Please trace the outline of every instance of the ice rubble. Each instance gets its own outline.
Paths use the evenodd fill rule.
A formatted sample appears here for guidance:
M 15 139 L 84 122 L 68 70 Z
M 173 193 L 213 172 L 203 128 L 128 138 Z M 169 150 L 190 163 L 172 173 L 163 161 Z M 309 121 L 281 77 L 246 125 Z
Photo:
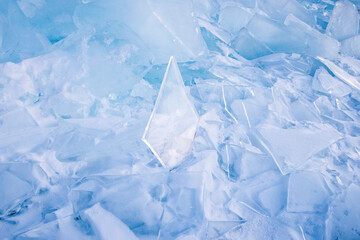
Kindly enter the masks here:
M 355 239 L 359 238 L 360 156 L 360 64 L 359 1 L 350 0 L 332 1 L 294 0 L 181 0 L 127 0 L 115 1 L 84 0 L 80 1 L 4 0 L 0 4 L 0 239 Z

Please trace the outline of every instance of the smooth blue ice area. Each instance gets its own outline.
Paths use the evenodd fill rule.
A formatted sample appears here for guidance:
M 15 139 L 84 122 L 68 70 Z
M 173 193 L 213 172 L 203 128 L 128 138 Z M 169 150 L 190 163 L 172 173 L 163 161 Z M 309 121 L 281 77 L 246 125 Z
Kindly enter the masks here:
M 189 240 L 204 239 L 257 240 L 292 239 L 307 240 L 360 239 L 360 45 L 359 18 L 360 2 L 356 0 L 46 0 L 0 0 L 0 239 L 100 239 Z

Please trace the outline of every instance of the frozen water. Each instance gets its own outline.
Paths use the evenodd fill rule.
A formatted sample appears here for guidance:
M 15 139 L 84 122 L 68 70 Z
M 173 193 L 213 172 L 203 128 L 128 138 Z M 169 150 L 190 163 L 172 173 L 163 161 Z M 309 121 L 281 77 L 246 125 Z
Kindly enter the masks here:
M 170 168 L 174 167 L 180 164 L 191 148 L 198 124 L 199 118 L 193 104 L 189 98 L 175 59 L 172 56 L 169 61 L 159 93 L 152 114 L 150 118 L 143 137 L 144 141 L 163 165 Z
M 351 93 L 351 88 L 344 83 L 342 82 L 338 79 L 332 76 L 323 68 L 319 68 L 316 72 L 313 79 L 312 88 L 317 91 L 325 93 L 328 93 L 337 97 L 342 97 L 347 95 Z
M 0 5 L 0 239 L 184 239 L 359 239 L 360 157 L 360 75 L 359 0 L 297 0 L 109 0 L 105 1 L 91 0 L 1 0 Z
M 288 187 L 287 210 L 291 212 L 322 212 L 327 211 L 327 204 L 329 193 L 324 185 L 324 181 L 319 173 L 307 172 L 295 172 L 290 175 Z
M 269 125 L 259 126 L 259 132 L 268 144 L 268 148 L 269 152 L 276 162 L 280 170 L 284 175 L 298 168 L 306 162 L 310 157 L 328 146 L 342 137 L 335 129 L 327 125 L 322 125 L 304 128 L 291 128 L 285 129 Z M 314 141 L 318 144 L 313 144 Z
M 341 43 L 341 52 L 350 56 L 351 56 L 355 57 L 359 59 L 360 57 L 360 35 L 356 35 L 355 37 L 349 38 L 345 40 Z
M 295 0 L 284 0 L 274 1 L 264 0 L 260 0 L 258 4 L 262 10 L 271 16 L 272 18 L 280 21 L 283 22 L 288 15 L 292 14 L 303 21 L 310 25 L 315 25 L 315 17 L 310 13 L 308 9 L 307 9 L 297 1 Z
M 333 11 L 326 30 L 327 34 L 328 34 L 336 39 L 340 40 L 340 41 L 354 36 L 358 34 L 359 30 L 359 14 L 357 9 L 355 5 L 349 1 L 345 0 L 346 1 L 340 1 L 336 2 L 335 7 Z
M 356 239 L 359 235 L 359 225 L 357 224 L 360 219 L 358 214 L 359 210 L 359 206 L 357 202 L 360 196 L 360 188 L 356 185 L 351 184 L 342 195 L 338 196 L 338 197 L 334 202 L 334 207 L 330 212 L 330 216 L 327 222 L 327 228 L 326 237 L 330 239 L 342 237 L 350 239 Z
M 234 6 L 228 6 L 221 9 L 221 10 L 219 14 L 219 22 L 220 26 L 224 28 L 226 30 L 235 35 L 238 33 L 241 28 L 245 27 L 252 16 L 252 14 L 240 7 Z M 238 16 L 235 19 L 234 16 Z
M 261 43 L 256 40 L 251 36 L 246 28 L 242 28 L 235 38 L 231 43 L 231 44 L 235 51 L 236 51 L 242 56 L 247 59 L 251 60 L 260 57 L 270 54 L 272 52 L 268 47 Z
M 133 240 L 138 239 L 134 234 L 122 221 L 118 219 L 112 214 L 104 209 L 98 204 L 97 204 L 84 211 L 84 215 L 88 218 L 91 224 L 94 225 L 94 228 L 97 233 L 99 238 L 105 240 L 112 239 L 116 236 L 117 238 Z

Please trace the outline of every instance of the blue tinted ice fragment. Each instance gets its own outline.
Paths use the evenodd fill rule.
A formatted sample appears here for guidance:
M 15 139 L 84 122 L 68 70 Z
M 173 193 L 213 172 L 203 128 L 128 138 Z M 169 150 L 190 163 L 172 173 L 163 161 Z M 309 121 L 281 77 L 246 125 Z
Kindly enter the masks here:
M 264 44 L 272 50 L 278 52 L 300 51 L 302 46 L 302 40 L 294 36 L 283 26 L 270 19 L 256 13 L 253 18 L 249 22 L 246 27 L 248 30 L 256 40 Z
M 299 53 L 305 53 L 314 57 L 319 56 L 331 59 L 337 58 L 339 50 L 340 43 L 334 39 L 329 37 L 326 35 L 321 33 L 294 16 L 290 14 L 285 20 L 284 23 L 287 27 L 293 36 L 302 41 L 302 44 Z M 294 49 L 294 53 L 298 51 Z
M 317 91 L 333 95 L 337 97 L 342 97 L 347 95 L 351 93 L 351 88 L 337 78 L 330 75 L 324 68 L 319 68 L 316 72 L 313 79 L 312 88 Z
M 12 61 L 13 62 L 18 62 L 24 59 L 38 55 L 44 52 L 45 49 L 49 44 L 46 39 L 33 28 L 28 21 L 21 10 L 19 8 L 16 2 L 10 1 L 4 1 L 5 5 L 3 11 L 4 16 L 0 16 L 0 25 L 2 25 L 2 44 L 0 50 L 0 62 Z
M 291 14 L 295 16 L 302 21 L 308 24 L 309 25 L 314 26 L 315 24 L 315 17 L 302 5 L 297 1 L 295 0 L 280 0 L 276 1 L 266 0 L 259 0 L 258 3 L 261 9 L 269 15 L 273 19 L 283 22 L 288 15 Z
M 354 88 L 360 90 L 360 83 L 357 79 L 357 78 L 350 74 L 346 71 L 337 65 L 332 61 L 329 60 L 322 57 L 318 57 L 319 60 L 337 77 L 345 83 Z
M 100 239 L 108 240 L 116 238 L 133 240 L 138 239 L 132 231 L 128 227 L 128 226 L 110 212 L 106 211 L 100 204 L 96 204 L 88 209 L 84 211 L 84 215 L 88 218 L 94 231 Z
M 330 215 L 328 219 L 326 225 L 326 237 L 329 239 L 343 238 L 346 239 L 355 239 L 359 237 L 360 225 L 359 227 L 360 215 L 360 208 L 358 202 L 360 195 L 360 187 L 355 184 L 351 184 L 346 190 L 346 191 L 335 199 L 332 207 L 330 210 Z
M 341 52 L 347 55 L 355 57 L 359 59 L 360 59 L 360 35 L 356 35 L 356 36 L 349 38 L 341 42 L 341 49 L 340 47 Z
M 16 236 L 16 239 L 49 239 L 53 238 L 58 239 L 74 239 L 72 238 L 81 239 L 93 239 L 94 236 L 88 235 L 86 229 L 81 227 L 82 221 L 79 216 L 70 215 L 59 219 L 57 219 L 48 223 L 43 224 L 40 226 L 25 232 Z
M 267 55 L 272 53 L 272 51 L 265 45 L 261 43 L 256 40 L 251 36 L 246 28 L 242 28 L 233 41 L 232 39 L 231 45 L 234 49 L 238 53 L 245 58 L 250 60 Z
M 22 180 L 8 171 L 5 171 L 0 173 L 0 184 L 1 188 L 0 195 L 0 212 L 3 213 L 7 210 L 7 208 L 18 203 L 22 200 L 24 200 L 23 198 L 30 194 L 32 190 L 32 186 L 28 183 Z
M 358 10 L 354 4 L 347 0 L 342 1 L 337 1 L 334 9 L 332 12 L 330 20 L 326 29 L 327 34 L 336 39 L 340 41 L 354 36 L 358 34 L 359 30 L 359 15 Z
M 17 2 L 20 8 L 24 14 L 28 19 L 31 25 L 40 33 L 45 35 L 51 43 L 55 43 L 64 38 L 76 30 L 76 28 L 72 18 L 77 2 L 69 0 L 62 1 L 61 3 L 55 0 L 46 1 L 28 0 L 19 0 Z
M 322 212 L 327 211 L 329 192 L 322 177 L 319 173 L 313 172 L 295 172 L 290 175 L 288 187 L 287 210 L 291 212 Z
M 190 150 L 197 128 L 199 118 L 195 108 L 188 95 L 175 59 L 171 57 L 153 110 L 143 136 L 143 140 L 150 148 L 161 163 L 166 167 L 172 168 L 180 164 Z
M 229 6 L 220 10 L 219 17 L 219 25 L 229 32 L 233 34 L 237 34 L 241 28 L 245 27 L 248 22 L 251 18 L 252 14 L 240 7 L 234 6 Z
M 198 24 L 194 14 L 192 1 L 189 0 L 183 1 L 178 0 L 170 2 L 162 0 L 153 0 L 144 2 L 140 0 L 133 0 L 129 1 L 123 1 L 121 5 L 114 2 L 92 2 L 88 4 L 83 4 L 78 7 L 75 14 L 81 27 L 90 25 L 89 23 L 98 25 L 107 22 L 122 23 L 130 27 L 144 42 L 149 48 L 153 54 L 156 63 L 166 63 L 171 55 L 175 56 L 180 61 L 186 61 L 194 58 L 207 52 L 206 44 L 202 38 Z
M 285 26 L 277 23 L 263 16 L 256 14 L 249 22 L 246 27 L 256 40 L 264 44 L 274 52 L 297 53 L 305 53 L 314 56 L 321 56 L 329 58 L 334 58 L 337 56 L 340 44 L 336 40 L 331 38 L 324 34 L 322 34 L 297 18 L 291 14 L 287 16 L 284 22 Z
M 268 125 L 259 126 L 259 131 L 266 142 L 268 150 L 274 159 L 280 170 L 284 175 L 295 170 L 305 163 L 312 155 L 327 147 L 342 137 L 335 129 L 328 125 L 317 125 L 316 127 L 300 128 L 290 128 L 286 129 Z

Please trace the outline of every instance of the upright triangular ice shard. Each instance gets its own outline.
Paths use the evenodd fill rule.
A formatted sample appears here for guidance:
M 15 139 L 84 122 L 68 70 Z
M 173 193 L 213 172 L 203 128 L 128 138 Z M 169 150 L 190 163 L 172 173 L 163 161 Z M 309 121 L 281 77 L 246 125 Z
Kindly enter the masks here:
M 180 164 L 190 150 L 197 128 L 199 118 L 194 106 L 190 100 L 185 90 L 185 86 L 175 59 L 171 57 L 156 101 L 155 106 L 149 120 L 142 139 L 152 151 L 164 167 L 172 168 Z

